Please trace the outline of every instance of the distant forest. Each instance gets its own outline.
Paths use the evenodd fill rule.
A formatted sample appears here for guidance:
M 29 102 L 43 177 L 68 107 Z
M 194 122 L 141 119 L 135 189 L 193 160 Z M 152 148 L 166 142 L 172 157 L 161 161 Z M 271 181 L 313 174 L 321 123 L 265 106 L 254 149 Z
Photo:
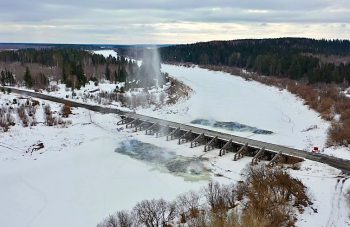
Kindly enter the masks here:
M 89 79 L 97 83 L 104 78 L 112 82 L 120 82 L 133 81 L 137 80 L 139 86 L 144 87 L 154 85 L 154 81 L 150 81 L 146 75 L 148 67 L 143 64 L 140 68 L 135 61 L 128 60 L 122 56 L 114 57 L 110 56 L 106 58 L 102 55 L 97 54 L 76 48 L 59 48 L 37 49 L 32 48 L 30 49 L 23 49 L 12 51 L 0 51 L 0 77 L 2 85 L 9 85 L 22 84 L 28 87 L 39 88 L 47 88 L 49 81 L 55 81 L 63 83 L 70 87 L 79 89 L 86 84 Z
M 301 38 L 281 38 L 279 39 L 241 40 L 204 42 L 192 44 L 171 46 L 160 48 L 161 57 L 164 62 L 189 63 L 204 65 L 227 66 L 242 68 L 268 76 L 274 76 L 299 80 L 303 79 L 312 84 L 321 82 L 330 83 L 342 83 L 350 81 L 350 41 L 346 40 L 320 40 Z

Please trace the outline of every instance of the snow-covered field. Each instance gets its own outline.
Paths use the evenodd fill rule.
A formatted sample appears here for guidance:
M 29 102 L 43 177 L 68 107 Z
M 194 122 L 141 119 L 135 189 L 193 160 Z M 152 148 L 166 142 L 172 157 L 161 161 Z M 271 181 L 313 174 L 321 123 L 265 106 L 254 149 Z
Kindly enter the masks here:
M 241 171 L 252 160 L 248 157 L 236 162 L 232 162 L 233 154 L 229 154 L 223 157 L 218 157 L 218 149 L 204 154 L 201 147 L 190 149 L 188 144 L 177 145 L 177 141 L 166 142 L 164 138 L 158 138 L 147 136 L 142 132 L 135 133 L 117 126 L 118 116 L 112 115 L 104 115 L 77 108 L 73 108 L 73 114 L 69 118 L 73 123 L 66 128 L 56 127 L 50 127 L 40 124 L 31 128 L 24 128 L 19 125 L 12 127 L 9 132 L 2 133 L 0 139 L 0 212 L 0 226 L 94 226 L 106 216 L 118 210 L 130 208 L 143 199 L 157 198 L 174 199 L 178 194 L 191 190 L 198 190 L 211 179 L 226 184 L 237 181 L 242 179 Z M 310 193 L 315 200 L 314 208 L 319 211 L 315 214 L 310 208 L 300 217 L 299 226 L 325 226 L 326 222 L 334 223 L 338 226 L 346 226 L 347 211 L 343 195 L 350 186 L 348 181 L 343 184 L 337 182 L 336 176 L 341 173 L 333 168 L 314 162 L 307 161 L 303 163 L 300 171 L 292 171 L 292 175 L 301 179 L 310 188 Z M 189 174 L 174 174 L 161 167 L 161 163 L 157 164 L 135 159 L 127 155 L 116 153 L 115 149 L 121 146 L 124 141 L 136 140 L 154 145 L 165 150 L 165 154 L 174 155 L 181 157 L 203 157 L 202 163 L 209 171 L 209 178 L 204 178 Z M 39 141 L 44 142 L 45 148 L 31 155 L 26 153 L 27 148 Z M 1 95 L 1 100 L 14 99 L 14 95 Z M 50 103 L 53 110 L 60 110 L 60 104 Z M 36 115 L 41 116 L 40 107 Z
M 40 124 L 31 128 L 24 128 L 19 125 L 12 127 L 8 133 L 1 133 L 0 142 L 0 226 L 38 226 L 94 226 L 105 217 L 118 210 L 131 208 L 138 201 L 149 198 L 161 198 L 174 199 L 179 193 L 198 188 L 206 183 L 206 181 L 185 181 L 184 177 L 157 170 L 156 167 L 114 152 L 121 142 L 138 136 L 127 132 L 118 132 L 116 125 L 119 118 L 113 115 L 96 114 L 83 109 L 74 109 L 71 117 L 72 123 L 68 128 L 50 127 Z M 26 153 L 27 148 L 38 141 L 44 142 L 45 148 L 31 155 Z M 52 109 L 59 110 L 59 104 L 50 103 Z M 1 95 L 2 100 L 6 99 L 6 95 Z M 8 98 L 12 101 L 12 95 Z M 145 139 L 142 135 L 139 139 Z M 40 116 L 40 111 L 36 114 Z
M 105 57 L 109 57 L 110 54 L 111 56 L 117 58 L 118 56 L 117 52 L 114 52 L 116 51 L 105 49 L 107 50 L 100 50 L 92 51 L 96 54 L 99 54 L 105 56 Z
M 98 93 L 103 92 L 111 93 L 116 89 L 118 89 L 124 85 L 124 83 L 120 83 L 116 84 L 105 81 L 101 82 L 96 86 L 93 81 L 89 81 L 86 85 L 79 90 L 74 90 L 75 96 L 73 96 L 73 92 L 71 88 L 67 88 L 64 84 L 55 84 L 50 86 L 56 86 L 56 90 L 48 92 L 49 91 L 41 91 L 45 94 L 61 98 L 68 99 L 78 102 L 80 102 L 97 105 L 101 105 L 108 106 L 112 108 L 116 108 L 127 111 L 129 109 L 122 107 L 121 102 L 110 102 L 106 100 L 98 98 Z M 92 96 L 96 97 L 96 100 L 93 99 Z M 86 98 L 87 96 L 91 96 L 91 98 Z M 20 89 L 25 89 L 24 87 Z
M 18 124 L 10 128 L 9 132 L 0 134 L 0 226 L 13 227 L 24 226 L 44 227 L 49 226 L 94 226 L 104 218 L 118 210 L 129 209 L 142 199 L 161 198 L 171 200 L 181 193 L 191 190 L 198 190 L 211 179 L 226 184 L 242 180 L 241 171 L 251 162 L 251 158 L 246 157 L 236 162 L 232 161 L 234 154 L 228 154 L 222 157 L 218 157 L 218 149 L 204 154 L 201 147 L 190 149 L 188 144 L 177 145 L 177 141 L 166 142 L 164 138 L 147 137 L 143 132 L 135 133 L 115 124 L 121 119 L 115 115 L 104 115 L 75 107 L 69 119 L 73 123 L 67 127 L 49 127 L 39 123 L 37 126 L 24 128 Z M 255 134 L 244 131 L 224 131 L 257 139 L 304 149 L 308 149 L 312 146 L 323 146 L 328 123 L 321 120 L 316 113 L 304 106 L 301 101 L 289 93 L 223 73 L 213 72 L 197 68 L 163 65 L 161 69 L 190 85 L 194 92 L 189 100 L 185 100 L 178 104 L 156 111 L 152 109 L 138 109 L 137 112 L 189 124 L 194 119 L 206 119 L 211 121 L 234 122 L 274 132 L 270 135 Z M 343 195 L 350 187 L 350 180 L 338 180 L 339 171 L 326 165 L 310 161 L 306 161 L 301 164 L 301 170 L 289 170 L 293 176 L 301 179 L 308 188 L 314 203 L 313 208 L 318 210 L 316 214 L 310 207 L 299 217 L 298 226 L 349 226 L 348 209 Z M 153 145 L 163 155 L 158 164 L 156 159 L 139 159 L 133 152 L 124 154 L 115 150 L 134 140 Z M 189 172 L 171 171 L 163 164 L 174 157 L 184 161 L 196 157 L 201 157 L 200 162 L 191 164 L 188 168 L 204 172 L 200 175 Z M 46 147 L 30 155 L 25 150 L 40 140 Z M 1 105 L 18 96 L 0 94 Z M 51 105 L 52 109 L 58 111 L 62 108 L 58 104 L 40 100 Z M 37 107 L 38 122 L 42 121 L 43 107 Z M 317 129 L 305 130 L 315 125 Z
M 93 226 L 109 214 L 122 209 L 129 209 L 142 199 L 157 198 L 174 199 L 178 194 L 191 190 L 197 190 L 208 182 L 209 178 L 186 177 L 186 175 L 177 175 L 165 170 L 157 165 L 134 159 L 114 151 L 123 141 L 136 140 L 152 144 L 163 149 L 170 154 L 182 157 L 188 157 L 201 156 L 209 159 L 201 161 L 210 171 L 210 179 L 224 183 L 228 183 L 242 179 L 241 172 L 252 159 L 244 158 L 237 162 L 232 162 L 233 154 L 229 154 L 223 157 L 218 157 L 218 150 L 214 150 L 203 155 L 202 147 L 192 149 L 188 148 L 188 144 L 177 145 L 176 141 L 166 142 L 164 138 L 156 138 L 147 136 L 142 132 L 134 133 L 116 126 L 119 119 L 116 115 L 104 115 L 81 109 L 75 108 L 70 118 L 72 124 L 66 128 L 56 127 L 50 127 L 40 124 L 31 128 L 23 128 L 19 125 L 12 127 L 9 132 L 0 134 L 0 199 L 0 226 Z M 317 215 L 309 208 L 299 219 L 300 226 L 321 226 L 328 222 L 341 226 L 346 225 L 347 212 L 346 205 L 342 196 L 350 186 L 348 181 L 342 186 L 335 177 L 340 173 L 336 169 L 317 163 L 305 161 L 300 171 L 292 171 L 293 175 L 300 178 L 310 188 L 310 192 L 315 200 L 314 208 L 318 210 Z M 44 142 L 45 148 L 31 155 L 26 153 L 27 148 L 38 141 Z M 12 100 L 15 96 L 1 95 L 2 100 Z M 60 110 L 59 104 L 50 103 L 53 110 Z M 42 112 L 39 108 L 37 113 L 39 123 Z M 218 173 L 225 177 L 217 177 Z

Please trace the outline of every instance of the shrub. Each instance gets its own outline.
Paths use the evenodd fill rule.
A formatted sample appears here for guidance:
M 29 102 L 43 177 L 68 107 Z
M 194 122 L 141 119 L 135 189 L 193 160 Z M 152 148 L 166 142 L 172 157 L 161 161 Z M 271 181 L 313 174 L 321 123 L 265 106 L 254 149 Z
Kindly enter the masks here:
M 63 106 L 61 110 L 62 116 L 66 118 L 68 118 L 71 113 L 72 115 L 71 107 L 69 103 L 67 101 Z
M 34 107 L 35 106 L 39 106 L 40 104 L 40 102 L 36 100 L 32 100 L 32 106 Z
M 293 178 L 287 173 L 279 169 L 271 169 L 260 166 L 257 167 L 252 167 L 247 171 L 248 175 L 241 192 L 246 199 L 242 201 L 243 203 L 244 210 L 242 218 L 244 226 L 253 226 L 260 222 L 262 226 L 292 226 L 295 224 L 294 211 L 293 207 L 296 207 L 301 213 L 305 207 L 312 204 L 307 195 L 306 189 L 300 180 Z
M 328 131 L 328 137 L 327 144 L 328 146 L 335 145 L 346 146 L 349 144 L 350 140 L 350 119 L 348 120 L 343 121 L 345 122 L 333 122 L 331 126 Z
M 9 112 L 9 108 L 3 107 L 1 107 L 0 112 L 0 126 L 5 132 L 9 130 L 10 123 L 9 121 L 9 117 L 6 115 L 10 114 Z
M 17 109 L 18 115 L 22 122 L 22 124 L 24 127 L 28 127 L 29 123 L 29 119 L 25 108 L 23 105 L 21 106 Z
M 45 118 L 45 122 L 47 126 L 53 126 L 57 124 L 56 118 L 54 116 L 53 118 L 53 113 L 52 113 L 50 105 L 45 105 L 44 108 Z

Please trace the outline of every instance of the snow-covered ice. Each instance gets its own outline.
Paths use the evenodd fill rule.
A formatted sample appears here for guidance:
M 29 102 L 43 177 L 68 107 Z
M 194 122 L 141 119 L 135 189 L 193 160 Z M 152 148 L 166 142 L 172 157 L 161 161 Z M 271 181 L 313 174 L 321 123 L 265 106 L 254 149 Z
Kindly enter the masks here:
M 323 147 L 326 140 L 326 133 L 329 126 L 329 123 L 321 119 L 315 111 L 311 110 L 298 98 L 285 90 L 281 90 L 252 81 L 247 81 L 239 77 L 233 76 L 226 73 L 210 71 L 196 67 L 186 67 L 162 64 L 162 71 L 167 72 L 172 76 L 182 81 L 191 87 L 194 91 L 189 99 L 179 104 L 173 106 L 167 107 L 160 111 L 154 111 L 151 109 L 141 109 L 136 112 L 188 124 L 192 121 L 198 119 L 205 119 L 210 121 L 235 122 L 249 126 L 274 132 L 270 135 L 254 134 L 250 131 L 242 131 L 232 132 L 222 129 L 221 131 L 272 143 L 308 150 L 314 146 Z M 315 126 L 318 126 L 311 130 L 306 130 Z
M 73 114 L 69 118 L 73 123 L 66 128 L 58 127 L 48 127 L 42 124 L 25 128 L 19 125 L 10 128 L 10 132 L 0 133 L 0 226 L 33 226 L 37 227 L 56 226 L 94 226 L 104 218 L 118 210 L 129 209 L 142 199 L 161 198 L 171 200 L 181 193 L 191 190 L 198 190 L 208 182 L 208 178 L 191 178 L 168 171 L 154 161 L 149 162 L 116 152 L 116 148 L 120 147 L 123 141 L 135 140 L 154 145 L 162 149 L 171 157 L 175 155 L 181 157 L 201 157 L 202 163 L 209 170 L 211 179 L 226 184 L 239 181 L 243 178 L 241 171 L 251 162 L 251 158 L 245 157 L 234 163 L 232 152 L 220 158 L 217 149 L 203 154 L 202 147 L 190 149 L 188 144 L 177 145 L 177 141 L 166 142 L 164 138 L 147 137 L 143 132 L 135 133 L 116 125 L 120 117 L 111 114 L 105 115 L 78 108 L 73 108 Z M 261 140 L 306 149 L 316 145 L 323 147 L 329 124 L 321 119 L 316 112 L 310 110 L 296 97 L 287 92 L 219 72 L 213 72 L 203 69 L 166 65 L 162 65 L 162 70 L 188 84 L 194 91 L 189 99 L 157 111 L 151 109 L 138 109 L 137 112 L 188 124 L 195 119 L 236 122 L 249 126 L 274 132 L 270 135 L 253 134 L 249 132 L 228 132 Z M 301 179 L 308 188 L 314 203 L 313 208 L 318 210 L 316 214 L 310 207 L 298 218 L 297 226 L 349 226 L 348 209 L 343 195 L 350 187 L 350 181 L 337 181 L 340 171 L 326 165 L 310 161 L 306 161 L 301 164 L 301 170 L 289 170 L 293 176 Z M 45 148 L 31 155 L 26 153 L 26 149 L 38 141 L 44 142 Z M 1 101 L 10 100 L 18 96 L 0 94 Z M 51 105 L 52 109 L 59 111 L 60 104 L 39 100 Z M 63 91 L 54 95 L 66 95 Z M 38 115 L 42 114 L 42 108 L 39 108 Z M 316 129 L 306 130 L 316 125 Z

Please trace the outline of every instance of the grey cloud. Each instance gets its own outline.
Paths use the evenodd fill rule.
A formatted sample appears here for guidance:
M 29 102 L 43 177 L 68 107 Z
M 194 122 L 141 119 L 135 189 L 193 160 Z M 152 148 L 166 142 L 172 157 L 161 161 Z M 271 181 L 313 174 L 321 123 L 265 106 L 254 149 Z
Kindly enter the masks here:
M 176 42 L 182 37 L 173 37 L 172 34 L 182 34 L 184 38 L 198 38 L 209 39 L 215 37 L 211 31 L 226 38 L 231 33 L 223 27 L 245 26 L 248 30 L 241 29 L 241 34 L 249 33 L 250 37 L 264 29 L 274 28 L 273 24 L 279 24 L 297 27 L 306 34 L 324 34 L 318 25 L 323 24 L 329 25 L 336 24 L 337 28 L 330 26 L 325 26 L 329 35 L 347 37 L 340 29 L 347 30 L 350 19 L 350 2 L 346 0 L 229 0 L 150 0 L 146 1 L 138 0 L 129 0 L 125 1 L 115 0 L 35 0 L 31 1 L 25 0 L 0 1 L 0 41 L 15 41 L 46 41 L 66 42 L 74 39 L 74 42 L 140 42 L 148 43 L 152 41 L 159 41 L 167 43 Z M 318 29 L 318 31 L 308 31 L 304 29 L 305 25 L 309 25 L 311 29 Z M 276 32 L 282 36 L 286 34 L 290 35 L 290 31 Z M 216 24 L 218 28 L 210 26 Z
M 135 20 L 139 19 L 141 14 L 142 19 L 146 18 L 160 20 L 181 20 L 215 22 L 250 21 L 279 22 L 299 21 L 304 22 L 349 22 L 350 8 L 343 5 L 350 5 L 341 0 L 330 1 L 328 0 L 308 0 L 310 1 L 298 0 L 279 1 L 271 0 L 264 1 L 258 0 L 224 1 L 196 1 L 192 0 L 184 1 L 172 1 L 168 0 L 158 1 L 142 1 L 138 0 L 120 1 L 105 0 L 99 1 L 84 1 L 80 0 L 76 1 L 27 1 L 19 0 L 4 3 L 0 3 L 0 17 L 2 21 L 25 22 L 41 22 L 57 20 L 66 20 L 73 19 L 79 16 L 81 21 L 88 17 L 94 17 L 97 21 L 106 14 L 115 13 L 111 20 L 122 17 L 128 17 Z M 267 13 L 258 13 L 263 10 Z

